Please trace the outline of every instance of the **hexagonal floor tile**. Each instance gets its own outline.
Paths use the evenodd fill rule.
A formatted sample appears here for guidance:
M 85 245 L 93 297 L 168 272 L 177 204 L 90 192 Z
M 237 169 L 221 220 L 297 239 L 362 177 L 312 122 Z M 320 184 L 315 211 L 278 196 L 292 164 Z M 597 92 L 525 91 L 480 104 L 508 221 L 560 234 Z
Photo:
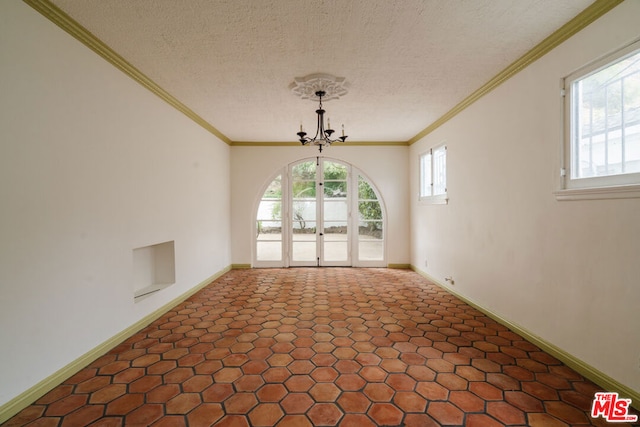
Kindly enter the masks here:
M 393 269 L 298 268 L 294 269 L 250 269 L 230 271 L 75 374 L 5 423 L 9 427 L 31 423 L 38 425 L 92 425 L 99 427 L 127 424 L 177 427 L 183 425 L 310 427 L 314 425 L 430 427 L 465 423 L 467 427 L 492 427 L 501 425 L 564 426 L 589 424 L 590 403 L 599 388 L 519 336 L 413 272 Z

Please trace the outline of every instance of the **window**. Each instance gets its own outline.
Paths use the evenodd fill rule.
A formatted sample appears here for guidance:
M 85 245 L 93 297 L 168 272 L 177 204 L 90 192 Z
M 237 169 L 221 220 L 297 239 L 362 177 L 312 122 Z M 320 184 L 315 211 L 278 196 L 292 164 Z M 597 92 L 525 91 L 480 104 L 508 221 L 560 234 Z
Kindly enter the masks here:
M 637 42 L 613 54 L 576 72 L 564 79 L 565 109 L 565 138 L 564 161 L 562 173 L 565 189 L 587 189 L 611 187 L 633 184 L 640 184 L 640 42 Z
M 432 203 L 447 203 L 446 172 L 446 146 L 442 145 L 431 149 L 420 156 L 420 200 Z

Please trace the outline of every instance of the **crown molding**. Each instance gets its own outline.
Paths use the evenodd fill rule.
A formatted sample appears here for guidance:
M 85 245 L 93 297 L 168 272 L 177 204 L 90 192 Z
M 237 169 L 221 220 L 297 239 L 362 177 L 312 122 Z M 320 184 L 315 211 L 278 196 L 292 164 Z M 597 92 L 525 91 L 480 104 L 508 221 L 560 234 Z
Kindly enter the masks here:
M 350 146 L 408 146 L 407 141 L 346 141 L 343 143 L 338 143 L 339 145 Z
M 243 147 L 278 146 L 301 146 L 300 142 L 296 141 L 263 141 L 265 142 L 257 141 L 233 141 L 229 144 L 232 146 Z M 330 145 L 341 146 L 408 146 L 407 141 L 348 141 L 344 142 L 337 142 Z
M 227 144 L 232 144 L 230 139 L 193 111 L 128 62 L 121 56 L 63 11 L 48 0 L 22 0 L 27 4 L 72 36 L 133 79 L 192 120 Z
M 408 145 L 411 145 L 438 128 L 485 95 L 546 54 L 597 19 L 624 1 L 625 0 L 597 0 L 575 17 L 557 30 L 478 89 L 422 131 L 408 141 Z
M 404 146 L 410 146 L 447 122 L 469 106 L 569 38 L 625 0 L 597 0 L 588 7 L 486 83 L 412 138 L 405 142 L 350 142 L 343 145 Z M 109 62 L 205 129 L 227 144 L 233 146 L 284 146 L 297 144 L 286 142 L 249 142 L 233 141 L 150 79 L 85 28 L 48 0 L 22 0 L 27 4 Z

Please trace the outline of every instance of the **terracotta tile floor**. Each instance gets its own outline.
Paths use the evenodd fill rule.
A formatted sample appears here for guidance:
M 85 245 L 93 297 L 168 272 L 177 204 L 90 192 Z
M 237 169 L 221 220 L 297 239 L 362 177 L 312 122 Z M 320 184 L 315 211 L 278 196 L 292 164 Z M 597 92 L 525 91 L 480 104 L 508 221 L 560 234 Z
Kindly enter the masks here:
M 236 270 L 231 271 L 69 379 L 7 422 L 5 426 L 118 426 L 122 425 L 183 426 L 407 426 L 467 426 L 472 427 L 517 426 L 559 427 L 608 424 L 601 418 L 591 420 L 589 412 L 594 393 L 600 389 L 535 346 L 409 270 L 333 268 Z

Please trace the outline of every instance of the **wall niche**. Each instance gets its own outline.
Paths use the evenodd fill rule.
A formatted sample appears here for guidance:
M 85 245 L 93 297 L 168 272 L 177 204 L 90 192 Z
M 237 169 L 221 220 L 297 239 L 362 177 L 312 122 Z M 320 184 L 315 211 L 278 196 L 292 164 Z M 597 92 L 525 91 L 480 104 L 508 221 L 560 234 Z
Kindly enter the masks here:
M 134 300 L 138 301 L 175 283 L 175 245 L 173 240 L 161 243 L 133 249 L 133 270 L 134 292 Z

